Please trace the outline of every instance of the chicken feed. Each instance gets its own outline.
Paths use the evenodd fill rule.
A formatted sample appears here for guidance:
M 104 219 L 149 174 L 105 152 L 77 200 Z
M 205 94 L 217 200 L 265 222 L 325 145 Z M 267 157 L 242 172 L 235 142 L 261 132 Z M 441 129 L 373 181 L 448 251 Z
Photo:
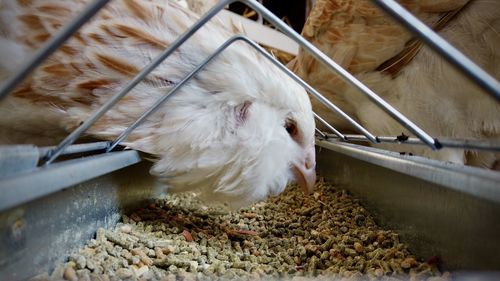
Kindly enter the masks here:
M 450 277 L 448 273 L 441 273 L 432 262 L 418 260 L 400 240 L 396 232 L 378 227 L 373 218 L 358 200 L 349 195 L 346 191 L 337 189 L 320 180 L 312 196 L 305 196 L 297 186 L 289 186 L 282 195 L 231 213 L 222 206 L 204 207 L 192 194 L 174 194 L 122 217 L 121 221 L 112 229 L 98 229 L 96 237 L 75 253 L 69 255 L 69 261 L 58 266 L 50 276 L 38 277 L 47 280 L 250 280 L 307 280 L 312 279 L 377 280 L 446 280 Z

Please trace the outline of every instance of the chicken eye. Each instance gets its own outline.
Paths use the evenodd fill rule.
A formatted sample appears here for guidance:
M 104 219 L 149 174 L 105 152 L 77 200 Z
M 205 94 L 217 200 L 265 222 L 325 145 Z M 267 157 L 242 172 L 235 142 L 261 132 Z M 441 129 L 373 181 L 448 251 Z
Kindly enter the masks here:
M 298 131 L 297 126 L 295 121 L 291 119 L 287 119 L 284 126 L 286 130 L 291 137 L 295 137 L 297 135 Z

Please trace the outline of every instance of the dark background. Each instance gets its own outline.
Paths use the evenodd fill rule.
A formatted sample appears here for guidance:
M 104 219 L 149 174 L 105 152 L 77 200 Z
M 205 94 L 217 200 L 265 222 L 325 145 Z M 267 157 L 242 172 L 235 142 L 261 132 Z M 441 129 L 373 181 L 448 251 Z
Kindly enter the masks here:
M 306 14 L 308 10 L 308 2 L 311 1 L 303 0 L 264 0 L 263 5 L 281 19 L 285 19 L 285 23 L 286 21 L 296 31 L 300 33 L 304 25 L 306 18 Z M 234 3 L 229 6 L 229 10 L 241 15 L 246 11 L 244 10 L 250 10 L 247 6 L 241 3 Z M 250 19 L 257 20 L 258 16 L 255 15 Z

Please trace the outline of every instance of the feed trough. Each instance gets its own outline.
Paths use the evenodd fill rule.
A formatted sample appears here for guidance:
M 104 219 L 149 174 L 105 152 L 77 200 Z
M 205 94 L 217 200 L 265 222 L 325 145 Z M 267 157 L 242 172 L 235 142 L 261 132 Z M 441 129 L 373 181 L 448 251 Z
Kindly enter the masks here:
M 427 145 L 429 149 L 454 148 L 500 151 L 500 145 L 496 142 L 480 140 L 437 139 L 428 134 L 299 35 L 256 1 L 241 1 L 258 12 L 268 21 L 363 93 L 416 136 L 404 141 L 394 136 L 375 136 L 275 59 L 256 43 L 242 35 L 232 37 L 179 83 L 114 141 L 74 143 L 92 124 L 227 4 L 236 1 L 222 1 L 201 18 L 105 104 L 55 147 L 39 147 L 31 145 L 12 145 L 0 147 L 0 274 L 1 280 L 28 280 L 32 278 L 72 278 L 80 274 L 106 273 L 105 264 L 88 258 L 98 249 L 109 247 L 106 255 L 123 258 L 109 267 L 113 270 L 107 277 L 118 279 L 155 277 L 163 271 L 166 277 L 171 274 L 207 272 L 207 278 L 225 276 L 229 279 L 248 274 L 249 278 L 268 276 L 279 278 L 335 276 L 349 278 L 364 274 L 377 277 L 410 278 L 410 271 L 421 277 L 498 279 L 500 269 L 500 174 L 495 171 L 449 163 L 377 148 L 376 143 L 387 142 L 408 144 Z M 319 189 L 309 196 L 299 197 L 292 185 L 283 195 L 232 213 L 222 208 L 204 207 L 188 195 L 167 195 L 163 186 L 147 174 L 151 164 L 139 152 L 121 147 L 120 143 L 159 106 L 234 42 L 242 42 L 252 47 L 307 90 L 311 96 L 351 123 L 361 134 L 348 135 L 338 131 L 316 114 L 317 121 L 325 124 L 331 131 L 317 131 L 316 145 L 318 174 L 321 180 Z M 416 19 L 403 14 L 402 22 L 486 90 L 498 102 L 500 88 L 498 83 Z M 0 86 L 0 97 L 4 97 L 87 20 L 109 1 L 94 1 L 71 23 L 45 45 L 24 68 Z M 394 2 L 377 0 L 377 4 L 397 18 L 404 10 Z M 177 256 L 188 243 L 195 243 L 185 255 L 194 255 L 184 261 Z M 374 142 L 373 147 L 361 146 L 364 141 Z M 348 265 L 339 265 L 336 260 L 349 261 Z M 219 237 L 223 242 L 211 241 L 210 237 Z M 253 264 L 266 264 L 257 269 Z M 281 264 L 269 269 L 273 262 Z

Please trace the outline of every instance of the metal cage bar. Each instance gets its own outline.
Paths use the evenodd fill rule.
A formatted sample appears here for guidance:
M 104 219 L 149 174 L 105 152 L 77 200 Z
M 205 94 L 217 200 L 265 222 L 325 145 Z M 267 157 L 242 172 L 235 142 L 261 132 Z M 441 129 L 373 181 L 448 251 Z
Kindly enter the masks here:
M 165 95 L 161 97 L 158 101 L 145 112 L 119 136 L 115 139 L 107 150 L 109 152 L 124 139 L 138 126 L 160 107 L 161 104 L 174 94 L 200 71 L 202 70 L 221 53 L 234 43 L 238 41 L 242 41 L 252 47 L 260 53 L 299 84 L 312 93 L 314 93 L 314 97 L 321 100 L 322 95 L 291 71 L 265 51 L 265 50 L 253 41 L 246 37 L 241 35 L 236 35 L 229 39 L 191 72 L 187 75 L 174 87 Z M 365 137 L 371 141 L 376 142 L 376 137 L 374 136 L 354 120 L 334 105 L 327 103 L 326 105 L 331 107 L 331 109 L 343 117 L 355 127 L 365 134 Z M 332 131 L 339 136 L 342 137 L 344 136 L 315 113 L 314 112 L 315 117 L 327 124 Z
M 211 9 L 184 33 L 180 36 L 159 56 L 148 65 L 117 93 L 110 98 L 103 106 L 96 111 L 81 125 L 67 136 L 58 146 L 45 152 L 45 163 L 50 164 L 70 145 L 107 111 L 132 89 L 155 68 L 225 6 L 235 2 L 244 3 L 255 10 L 276 27 L 290 37 L 311 54 L 332 70 L 339 74 L 348 82 L 367 96 L 394 119 L 418 137 L 421 144 L 425 144 L 434 149 L 439 149 L 443 145 L 447 147 L 459 147 L 463 145 L 469 148 L 485 149 L 485 143 L 480 141 L 476 144 L 472 141 L 462 142 L 460 141 L 441 143 L 426 133 L 404 116 L 344 69 L 333 61 L 255 0 L 223 0 Z M 35 68 L 74 32 L 109 1 L 97 0 L 88 6 L 84 12 L 46 44 L 42 50 L 19 72 L 6 82 L 0 89 L 0 98 L 4 96 L 17 85 Z M 442 39 L 433 32 L 421 27 L 422 23 L 410 15 L 404 14 L 404 10 L 399 18 L 411 18 L 404 24 L 411 26 L 413 31 L 422 33 L 425 41 L 431 44 L 447 57 L 452 57 L 457 63 L 465 58 L 466 63 L 457 65 L 477 83 L 481 85 L 490 85 L 492 89 L 500 91 L 497 80 L 489 81 L 487 76 L 481 75 L 485 72 L 468 60 L 463 55 Z M 363 134 L 365 139 L 375 143 L 382 141 L 369 132 L 341 110 L 264 51 L 259 50 L 258 45 L 249 40 L 244 40 L 267 57 L 271 57 L 272 62 L 305 88 L 315 97 L 329 108 L 344 118 Z M 105 149 L 109 152 L 141 122 L 140 118 L 120 136 Z M 315 114 L 316 118 L 342 140 L 359 140 L 363 138 L 349 138 L 335 129 L 319 116 Z M 385 9 L 393 10 L 392 15 L 399 12 L 397 4 L 390 0 L 374 0 L 379 5 L 389 5 Z M 154 109 L 149 109 L 147 114 L 153 113 Z
M 291 38 L 323 64 L 331 70 L 342 76 L 347 82 L 367 96 L 375 104 L 382 109 L 394 119 L 427 144 L 434 149 L 440 149 L 440 144 L 424 131 L 389 104 L 369 88 L 351 74 L 336 63 L 317 48 L 311 43 L 306 40 L 291 28 L 284 23 L 277 17 L 259 3 L 251 0 L 239 0 L 262 14 L 264 18 Z
M 87 6 L 78 17 L 68 24 L 63 27 L 58 33 L 47 41 L 35 54 L 27 63 L 22 66 L 20 70 L 0 85 L 0 101 L 4 98 L 18 85 L 37 67 L 54 52 L 82 26 L 111 0 L 96 0 Z
M 112 107 L 124 96 L 130 91 L 161 63 L 210 19 L 219 11 L 225 7 L 226 3 L 228 4 L 231 1 L 221 1 L 203 17 L 184 33 L 180 36 L 161 54 L 146 66 L 128 83 L 120 91 L 114 95 L 102 106 L 96 111 L 82 124 L 65 138 L 48 156 L 45 160 L 45 164 L 49 164 L 55 160 L 63 149 L 74 142 L 79 137 L 107 111 Z
M 498 101 L 500 101 L 500 83 L 472 61 L 464 55 L 425 24 L 409 12 L 394 0 L 371 0 L 382 9 L 425 42 L 429 46 L 437 52 L 444 58 L 476 83 Z
M 292 29 L 285 24 L 259 3 L 255 1 L 246 0 L 240 0 L 261 14 L 267 20 L 276 26 L 329 67 L 340 74 L 347 80 L 356 87 L 371 98 L 377 105 L 381 107 L 401 124 L 434 149 L 439 148 L 439 143 L 378 96 L 367 87 L 311 44 Z M 175 50 L 216 14 L 227 5 L 237 0 L 225 0 L 220 2 L 210 10 L 190 28 L 180 36 L 159 56 L 148 65 L 126 85 L 100 108 L 95 112 L 76 129 L 67 136 L 54 150 L 50 151 L 45 160 L 46 165 L 52 163 L 66 147 L 71 144 L 80 136 L 109 109 L 115 104 L 134 87 L 157 66 Z M 357 128 L 373 142 L 376 142 L 376 137 L 366 132 L 360 127 Z M 331 103 L 319 94 L 320 99 L 324 99 L 323 103 Z
M 326 121 L 320 116 L 313 112 L 314 115 L 316 119 L 330 130 L 337 136 L 341 139 L 343 140 L 347 140 L 346 136 L 344 135 L 336 129 Z M 321 134 L 322 137 L 325 138 L 328 136 L 325 134 Z M 365 135 L 365 139 L 367 139 Z
M 395 119 L 433 149 L 440 149 L 440 144 L 438 142 L 377 95 L 353 76 L 294 31 L 259 3 L 251 0 L 238 0 L 254 9 L 275 26 L 280 29 L 317 58 L 329 67 L 341 75 L 352 84 L 366 94 L 374 102 Z M 227 5 L 237 0 L 223 0 L 211 9 L 203 16 L 190 28 L 180 36 L 159 56 L 149 64 L 124 87 L 90 117 L 59 144 L 47 157 L 45 163 L 49 164 L 54 161 L 65 147 L 71 144 L 80 136 L 96 121 L 134 87 L 157 66 L 207 22 Z M 355 125 L 365 136 L 373 142 L 377 142 L 376 137 L 372 135 L 361 127 Z M 338 113 L 335 106 L 329 101 L 321 95 L 316 95 L 322 102 Z M 354 120 L 346 115 L 348 119 Z M 351 122 L 351 124 L 356 124 L 356 122 Z
M 393 152 L 383 151 L 368 147 L 359 147 L 354 144 L 317 140 L 318 147 L 336 152 L 335 165 L 341 176 L 347 175 L 351 182 L 353 174 L 364 174 L 370 177 L 354 177 L 355 181 L 368 179 L 368 184 L 361 188 L 371 187 L 373 181 L 372 176 L 384 177 L 397 184 L 397 191 L 401 190 L 400 181 L 394 181 L 394 177 L 408 174 L 421 180 L 404 191 L 413 190 L 430 197 L 438 195 L 431 200 L 441 207 L 443 198 L 449 201 L 448 189 L 442 190 L 441 186 L 460 192 L 456 197 L 463 201 L 463 193 L 473 195 L 467 202 L 482 207 L 488 202 L 500 203 L 500 198 L 496 184 L 499 180 L 499 173 L 470 167 L 460 167 L 437 161 L 426 159 L 406 159 Z M 402 142 L 392 137 L 377 137 L 373 135 L 285 67 L 254 42 L 243 36 L 235 36 L 217 49 L 221 51 L 232 43 L 239 40 L 249 44 L 262 53 L 277 66 L 305 88 L 315 97 L 324 100 L 328 107 L 345 118 L 364 135 L 354 135 L 342 134 L 315 113 L 315 117 L 336 135 L 327 134 L 315 128 L 321 138 L 333 137 L 345 141 L 363 141 L 426 145 L 435 148 L 445 147 L 500 151 L 500 144 L 488 141 L 444 139 L 436 140 L 432 138 L 407 119 L 360 82 L 292 30 L 254 0 L 237 1 L 246 4 L 259 11 L 266 18 L 301 45 L 306 42 L 306 51 L 310 52 L 331 69 L 339 73 L 353 85 L 400 123 L 418 136 Z M 107 173 L 138 163 L 141 159 L 136 150 L 115 152 L 70 160 L 41 167 L 28 172 L 0 179 L 0 191 L 3 195 L 0 199 L 0 212 L 22 204 Z M 56 147 L 38 148 L 39 154 L 50 163 L 60 155 L 85 152 L 111 150 L 163 102 L 182 86 L 177 85 L 164 97 L 149 109 L 117 138 L 112 142 L 99 142 L 84 144 L 70 145 L 89 127 L 178 47 L 224 6 L 238 0 L 224 0 L 211 10 L 149 65 L 145 68 L 88 119 L 64 141 Z M 41 51 L 25 66 L 29 66 L 0 87 L 0 99 L 10 92 L 27 75 L 48 56 L 76 30 L 69 27 L 70 33 L 61 32 L 60 39 L 55 38 L 45 45 L 46 51 Z M 350 159 L 367 161 L 368 165 L 363 166 L 361 170 L 341 172 L 344 167 L 336 163 L 349 164 Z M 183 79 L 181 83 L 186 83 L 219 53 L 215 52 Z M 480 208 L 480 213 L 474 212 L 470 218 L 478 219 L 482 215 L 493 216 L 488 204 L 484 209 Z M 378 190 L 368 188 L 368 193 L 387 197 L 388 189 Z M 88 10 L 68 26 L 82 25 L 85 21 L 80 19 L 91 15 L 83 16 Z M 427 188 L 430 184 L 440 184 L 438 193 L 430 192 Z M 398 173 L 380 173 L 380 167 L 394 171 Z M 99 5 L 110 1 L 97 0 L 92 5 Z M 478 74 L 474 81 L 481 83 L 482 76 Z M 442 230 L 450 224 L 448 220 L 443 225 Z M 433 210 L 427 213 L 434 215 L 438 213 Z M 407 212 L 400 212 L 404 214 L 407 221 Z M 463 221 L 463 217 L 459 217 L 458 222 Z M 417 229 L 427 229 L 425 225 Z M 485 199 L 484 203 L 476 199 Z M 446 53 L 450 49 L 442 49 Z M 483 225 L 481 220 L 478 225 Z
M 488 151 L 500 152 L 500 141 L 488 140 L 457 139 L 438 138 L 443 148 L 453 148 L 466 149 Z M 404 139 L 392 136 L 378 136 L 379 143 L 391 143 L 413 145 L 425 145 L 422 141 L 417 138 L 411 137 Z M 370 142 L 365 136 L 361 135 L 345 134 L 343 139 L 341 136 L 340 140 L 357 141 Z M 340 138 L 336 135 L 326 134 L 327 138 L 338 139 Z

